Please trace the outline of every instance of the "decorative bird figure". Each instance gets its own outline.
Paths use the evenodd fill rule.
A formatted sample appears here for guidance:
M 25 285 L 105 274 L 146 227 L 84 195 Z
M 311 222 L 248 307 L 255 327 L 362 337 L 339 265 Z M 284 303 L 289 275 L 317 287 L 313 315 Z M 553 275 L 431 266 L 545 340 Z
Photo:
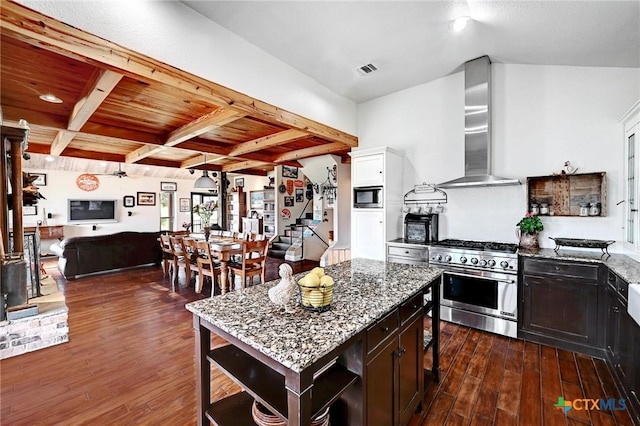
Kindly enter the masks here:
M 279 275 L 281 278 L 280 282 L 269 290 L 268 294 L 271 301 L 278 306 L 284 307 L 287 312 L 291 312 L 288 305 L 293 298 L 296 284 L 293 278 L 293 272 L 291 266 L 285 263 L 284 263 L 279 266 Z

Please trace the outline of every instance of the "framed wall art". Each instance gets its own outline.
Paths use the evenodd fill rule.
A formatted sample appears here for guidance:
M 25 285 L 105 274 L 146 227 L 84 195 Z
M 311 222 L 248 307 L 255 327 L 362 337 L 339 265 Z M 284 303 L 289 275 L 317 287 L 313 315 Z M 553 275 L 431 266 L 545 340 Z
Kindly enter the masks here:
M 38 187 L 43 186 L 47 186 L 47 175 L 42 173 L 30 173 L 28 174 L 32 177 L 37 176 L 37 180 L 36 178 L 32 183 L 34 183 L 32 184 Z
M 126 207 L 134 207 L 135 205 L 135 197 L 131 195 L 128 195 L 123 197 L 123 206 Z
M 33 205 L 34 206 L 23 206 L 23 215 L 26 216 L 36 216 L 37 214 L 37 206 Z
M 188 198 L 180 198 L 179 200 L 180 212 L 190 212 L 191 210 L 191 200 Z
M 298 168 L 294 167 L 286 166 L 282 165 L 282 177 L 286 178 L 297 179 L 298 175 Z
M 234 183 L 234 184 L 236 188 L 240 187 L 244 187 L 244 178 L 235 178 Z
M 156 204 L 156 193 L 152 192 L 137 192 L 137 205 L 142 206 L 155 206 Z
M 178 191 L 177 190 L 177 183 L 175 182 L 161 182 L 161 191 L 168 192 Z
M 304 190 L 301 188 L 296 188 L 295 191 L 295 201 L 298 202 L 303 202 L 304 200 Z
M 284 199 L 284 206 L 287 207 L 293 207 L 294 205 L 294 197 L 292 196 L 285 196 Z

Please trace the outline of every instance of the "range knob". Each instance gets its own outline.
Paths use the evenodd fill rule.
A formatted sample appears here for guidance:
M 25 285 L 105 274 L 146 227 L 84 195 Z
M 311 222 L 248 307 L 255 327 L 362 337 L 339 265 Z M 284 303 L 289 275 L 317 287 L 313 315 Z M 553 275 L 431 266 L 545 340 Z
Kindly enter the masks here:
M 438 261 L 442 261 L 442 254 L 441 256 L 440 254 L 436 256 L 436 260 Z
M 446 255 L 444 258 L 445 262 L 451 262 L 452 258 L 450 255 Z
M 491 268 L 495 267 L 496 263 L 495 260 L 491 259 L 488 262 L 489 267 L 493 267 Z
M 478 259 L 474 257 L 472 258 L 471 259 L 471 263 L 475 265 L 478 264 Z
M 485 259 L 481 259 L 483 260 L 480 260 L 480 266 L 484 267 L 487 266 L 487 261 Z
M 463 265 L 464 264 L 467 262 L 467 258 L 465 256 L 461 256 L 463 257 L 460 257 L 460 261 Z
M 500 262 L 500 266 L 504 269 L 507 269 L 508 267 L 508 262 L 504 260 Z

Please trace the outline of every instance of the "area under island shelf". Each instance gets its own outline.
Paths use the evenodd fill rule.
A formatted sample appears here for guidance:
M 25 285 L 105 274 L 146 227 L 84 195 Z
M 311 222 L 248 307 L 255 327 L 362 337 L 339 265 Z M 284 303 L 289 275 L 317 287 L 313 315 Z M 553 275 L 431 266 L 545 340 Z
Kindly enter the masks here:
M 291 425 L 308 425 L 310 421 L 331 406 L 331 424 L 365 425 L 380 410 L 389 415 L 392 424 L 399 424 L 418 407 L 424 392 L 422 306 L 422 295 L 441 282 L 441 269 L 359 259 L 326 267 L 324 271 L 335 279 L 334 299 L 330 310 L 324 313 L 308 312 L 297 305 L 292 313 L 278 308 L 269 301 L 267 291 L 275 282 L 187 304 L 186 308 L 193 313 L 196 345 L 198 424 L 237 425 L 252 424 L 251 407 L 254 399 Z M 246 391 L 211 403 L 210 398 L 211 364 L 217 365 Z M 385 359 L 394 365 L 392 375 L 411 371 L 415 380 L 402 380 L 403 392 L 398 392 L 396 376 L 389 385 L 393 388 L 388 397 L 371 390 L 379 388 L 380 373 L 373 365 Z M 231 345 L 211 349 L 211 331 L 226 339 Z M 403 401 L 402 394 L 411 397 Z

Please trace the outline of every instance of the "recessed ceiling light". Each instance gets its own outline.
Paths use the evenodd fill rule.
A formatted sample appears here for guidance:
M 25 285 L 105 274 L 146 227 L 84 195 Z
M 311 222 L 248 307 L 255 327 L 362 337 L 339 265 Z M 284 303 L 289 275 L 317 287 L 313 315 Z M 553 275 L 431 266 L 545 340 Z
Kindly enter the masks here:
M 468 16 L 459 16 L 452 21 L 452 29 L 457 32 L 461 31 L 466 27 L 467 23 L 471 18 Z
M 101 160 L 100 165 L 104 167 L 105 166 L 107 166 L 107 162 L 103 161 L 102 162 Z
M 44 101 L 52 103 L 56 103 L 58 104 L 63 102 L 62 100 L 53 94 L 49 93 L 48 94 L 44 94 L 39 96 L 40 99 Z
M 51 162 L 55 161 L 54 157 L 53 157 L 49 155 L 45 157 L 45 161 L 50 162 Z

